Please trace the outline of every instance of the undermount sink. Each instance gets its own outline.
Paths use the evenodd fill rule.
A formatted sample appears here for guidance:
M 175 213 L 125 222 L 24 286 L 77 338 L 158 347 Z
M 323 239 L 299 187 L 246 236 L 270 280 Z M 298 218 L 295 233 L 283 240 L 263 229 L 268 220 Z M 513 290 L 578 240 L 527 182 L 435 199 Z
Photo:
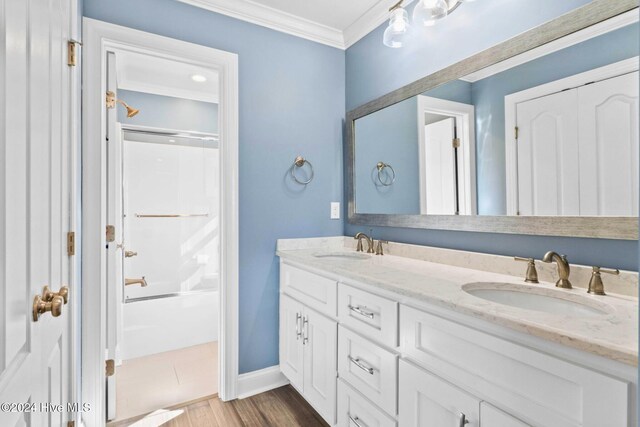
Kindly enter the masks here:
M 315 257 L 320 258 L 335 258 L 346 259 L 365 260 L 370 258 L 370 256 L 361 253 L 355 252 L 323 252 L 314 254 Z
M 507 283 L 469 283 L 462 288 L 466 293 L 485 300 L 500 304 L 518 308 L 554 314 L 582 317 L 593 317 L 606 315 L 613 311 L 611 307 L 585 296 L 546 288 L 520 285 Z

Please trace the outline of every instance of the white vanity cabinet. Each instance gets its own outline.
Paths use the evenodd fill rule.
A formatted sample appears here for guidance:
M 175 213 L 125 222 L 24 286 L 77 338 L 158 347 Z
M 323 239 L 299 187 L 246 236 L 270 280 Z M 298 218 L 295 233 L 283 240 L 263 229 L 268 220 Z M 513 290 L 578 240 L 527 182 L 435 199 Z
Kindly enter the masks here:
M 290 382 L 329 424 L 335 424 L 337 375 L 337 321 L 333 318 L 320 313 L 306 304 L 293 298 L 286 293 L 282 293 L 280 299 L 280 369 Z M 326 285 L 326 279 L 317 276 L 310 281 L 301 280 L 288 288 L 296 290 L 303 301 L 308 293 L 313 293 L 314 289 L 308 289 L 319 284 Z M 291 267 L 291 271 L 285 271 L 282 277 L 289 281 L 292 277 L 302 279 L 311 273 Z M 316 301 L 316 306 L 327 307 L 324 303 Z M 283 265 L 282 269 L 287 270 L 288 266 Z M 335 311 L 335 299 L 332 306 Z M 333 281 L 333 286 L 338 285 Z
M 341 427 L 438 427 L 446 426 L 487 427 L 629 427 L 635 424 L 634 409 L 636 374 L 631 367 L 527 336 L 453 311 L 410 300 L 394 293 L 355 283 L 347 284 L 281 261 L 280 364 L 282 372 L 329 424 Z

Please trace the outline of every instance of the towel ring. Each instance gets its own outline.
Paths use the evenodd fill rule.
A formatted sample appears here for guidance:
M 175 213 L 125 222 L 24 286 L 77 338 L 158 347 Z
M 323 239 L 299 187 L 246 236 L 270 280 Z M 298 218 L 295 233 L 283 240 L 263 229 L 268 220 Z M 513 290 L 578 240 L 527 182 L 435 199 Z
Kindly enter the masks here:
M 291 176 L 294 181 L 302 185 L 307 185 L 313 180 L 314 176 L 314 170 L 312 164 L 302 156 L 297 156 L 290 170 Z M 296 175 L 296 169 L 303 167 L 305 163 L 309 165 L 310 169 L 310 175 L 309 179 L 305 181 L 299 179 Z
M 392 166 L 383 162 L 378 162 L 376 168 L 377 166 L 378 172 L 378 180 L 382 186 L 391 186 L 395 182 L 396 176 L 395 171 Z M 383 181 L 383 180 L 381 175 L 385 168 L 389 168 L 390 169 L 392 174 L 391 181 Z

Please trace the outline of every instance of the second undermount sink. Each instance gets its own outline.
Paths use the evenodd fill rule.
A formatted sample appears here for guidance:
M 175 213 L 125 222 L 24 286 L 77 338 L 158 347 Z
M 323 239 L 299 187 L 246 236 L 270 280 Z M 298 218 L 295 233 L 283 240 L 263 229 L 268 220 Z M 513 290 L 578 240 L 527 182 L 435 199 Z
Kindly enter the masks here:
M 581 317 L 595 317 L 609 314 L 613 309 L 609 306 L 582 295 L 540 287 L 526 286 L 507 283 L 472 283 L 462 286 L 465 292 L 476 297 L 496 303 L 513 307 L 530 310 L 554 314 Z
M 315 257 L 320 258 L 335 258 L 340 259 L 361 260 L 365 260 L 371 257 L 362 253 L 356 252 L 351 252 L 339 251 L 337 252 L 322 252 L 314 254 Z

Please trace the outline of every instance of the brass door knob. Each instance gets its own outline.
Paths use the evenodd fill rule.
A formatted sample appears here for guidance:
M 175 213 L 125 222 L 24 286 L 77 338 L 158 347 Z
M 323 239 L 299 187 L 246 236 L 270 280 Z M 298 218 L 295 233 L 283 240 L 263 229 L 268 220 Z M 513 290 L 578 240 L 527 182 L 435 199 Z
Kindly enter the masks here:
M 125 258 L 127 258 L 134 257 L 138 255 L 138 253 L 133 251 L 125 251 L 124 256 L 125 254 Z
M 38 321 L 41 314 L 43 314 L 50 311 L 53 317 L 59 317 L 62 313 L 62 308 L 64 304 L 64 299 L 60 296 L 55 296 L 48 302 L 44 301 L 40 295 L 36 295 L 33 302 L 32 314 L 34 323 Z
M 67 304 L 69 296 L 69 290 L 68 286 L 62 286 L 58 292 L 52 292 L 48 286 L 44 286 L 42 294 L 42 299 L 46 302 L 50 302 L 55 296 L 59 296 L 63 298 L 64 304 Z

